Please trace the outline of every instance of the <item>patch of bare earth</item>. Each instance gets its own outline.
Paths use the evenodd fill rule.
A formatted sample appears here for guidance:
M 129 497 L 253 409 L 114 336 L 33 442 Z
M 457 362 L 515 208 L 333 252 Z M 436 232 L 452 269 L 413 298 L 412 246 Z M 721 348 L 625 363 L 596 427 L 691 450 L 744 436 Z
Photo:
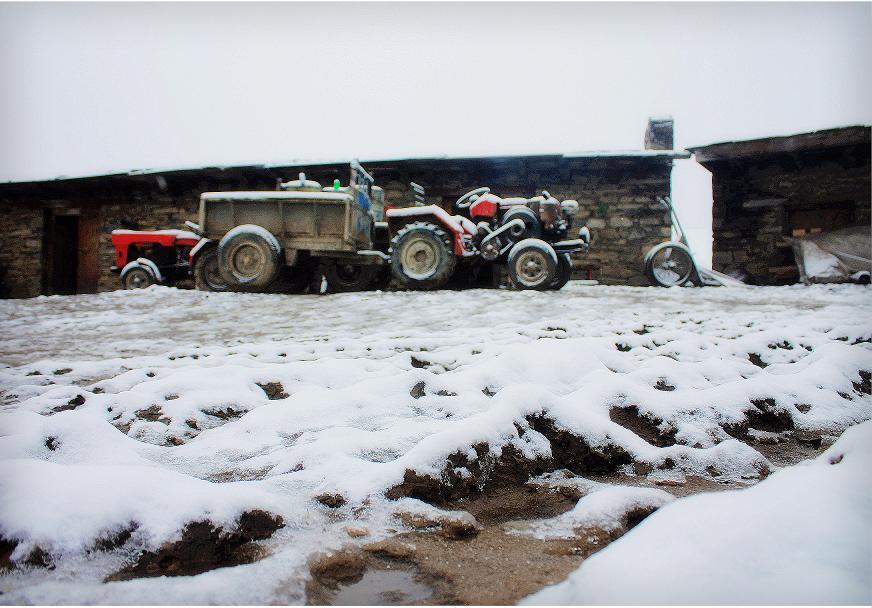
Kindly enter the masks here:
M 398 518 L 414 531 L 403 532 L 387 539 L 349 547 L 331 554 L 315 556 L 310 563 L 311 578 L 306 587 L 308 604 L 337 605 L 353 604 L 412 605 L 470 604 L 477 605 L 512 604 L 543 587 L 563 580 L 588 556 L 617 538 L 648 515 L 650 511 L 628 513 L 621 527 L 609 531 L 595 528 L 579 529 L 575 538 L 546 540 L 510 533 L 509 522 L 555 516 L 573 508 L 580 493 L 571 487 L 554 489 L 526 485 L 521 487 L 503 488 L 454 504 L 467 510 L 458 516 L 441 516 L 429 518 L 419 515 Z
M 529 461 L 510 447 L 494 457 L 486 444 L 472 446 L 477 459 L 460 452 L 450 455 L 438 478 L 407 471 L 403 482 L 387 492 L 388 498 L 414 497 L 459 515 L 396 514 L 406 530 L 380 541 L 348 546 L 338 552 L 312 557 L 306 590 L 308 604 L 365 605 L 513 604 L 544 587 L 563 580 L 588 557 L 617 539 L 652 513 L 654 509 L 636 509 L 624 514 L 617 528 L 577 528 L 572 538 L 539 539 L 516 531 L 525 521 L 553 518 L 573 508 L 591 481 L 610 484 L 660 488 L 679 497 L 701 492 L 742 488 L 758 480 L 732 481 L 720 478 L 715 470 L 708 477 L 676 473 L 670 477 L 654 474 L 650 465 L 632 462 L 624 451 L 616 446 L 593 447 L 544 416 L 528 418 L 529 427 L 545 435 L 552 447 L 552 459 Z M 818 434 L 795 430 L 782 413 L 767 402 L 755 402 L 746 422 L 729 430 L 765 455 L 777 467 L 789 466 L 818 455 L 829 443 Z M 642 417 L 634 405 L 612 410 L 611 419 L 657 445 L 674 445 L 674 431 L 659 420 Z M 359 538 L 368 534 L 349 525 L 349 538 Z M 546 481 L 530 479 L 549 471 Z M 457 468 L 467 469 L 469 475 L 456 475 Z M 628 474 L 626 464 L 637 471 Z
M 254 510 L 242 514 L 233 528 L 227 529 L 207 521 L 192 522 L 185 527 L 178 541 L 167 543 L 156 550 L 141 552 L 134 562 L 108 577 L 106 581 L 114 581 L 145 577 L 194 575 L 218 568 L 254 562 L 264 557 L 264 549 L 255 542 L 268 538 L 283 525 L 282 518 L 260 510 Z

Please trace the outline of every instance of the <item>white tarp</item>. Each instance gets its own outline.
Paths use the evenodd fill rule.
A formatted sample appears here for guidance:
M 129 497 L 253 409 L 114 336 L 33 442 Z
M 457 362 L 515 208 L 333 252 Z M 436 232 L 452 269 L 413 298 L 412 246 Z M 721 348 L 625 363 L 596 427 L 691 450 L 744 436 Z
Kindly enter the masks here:
M 869 277 L 872 270 L 872 233 L 869 225 L 851 227 L 824 233 L 794 238 L 793 246 L 801 280 L 805 283 L 845 282 Z

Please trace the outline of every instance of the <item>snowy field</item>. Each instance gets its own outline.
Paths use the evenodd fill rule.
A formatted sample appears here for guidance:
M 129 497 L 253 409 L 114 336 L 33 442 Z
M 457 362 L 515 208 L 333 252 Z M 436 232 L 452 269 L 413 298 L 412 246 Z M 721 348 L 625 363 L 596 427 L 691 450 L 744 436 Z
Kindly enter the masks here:
M 511 538 L 567 539 L 583 530 L 616 531 L 637 510 L 658 511 L 584 563 L 565 581 L 525 600 L 534 603 L 869 603 L 872 580 L 872 490 L 868 481 L 872 450 L 872 397 L 872 299 L 869 288 L 854 286 L 670 289 L 570 285 L 556 293 L 487 290 L 296 296 L 194 292 L 155 287 L 148 290 L 0 302 L 0 538 L 0 603 L 225 604 L 305 603 L 312 556 L 350 545 L 362 545 L 408 531 L 415 517 L 481 529 L 470 514 L 445 514 L 470 498 L 518 473 L 545 485 L 574 484 L 578 503 L 560 516 L 505 524 Z M 193 573 L 160 551 L 194 537 L 200 523 L 217 558 Z M 817 460 L 793 466 L 773 454 L 798 438 L 819 447 Z M 694 484 L 729 489 L 675 498 Z

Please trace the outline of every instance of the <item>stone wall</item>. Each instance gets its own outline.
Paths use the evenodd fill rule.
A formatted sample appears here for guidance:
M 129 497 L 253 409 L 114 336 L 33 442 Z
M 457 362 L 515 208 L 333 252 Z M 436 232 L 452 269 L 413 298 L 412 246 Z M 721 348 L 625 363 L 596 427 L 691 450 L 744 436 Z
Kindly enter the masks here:
M 870 153 L 868 145 L 837 148 L 704 163 L 713 175 L 713 265 L 716 270 L 741 277 L 754 284 L 784 284 L 796 282 L 799 277 L 789 240 L 800 213 L 814 221 L 815 214 L 824 225 L 830 216 L 840 222 L 870 225 Z
M 36 208 L 2 205 L 0 209 L 0 281 L 0 298 L 16 298 L 38 296 L 42 291 L 42 261 L 43 215 L 42 209 Z
M 590 254 L 576 256 L 573 262 L 576 278 L 592 278 L 604 283 L 646 285 L 641 261 L 646 250 L 671 236 L 668 214 L 656 204 L 656 197 L 669 195 L 672 158 L 642 156 L 570 158 L 554 156 L 489 159 L 453 159 L 386 161 L 365 164 L 379 185 L 385 188 L 387 205 L 406 206 L 409 200 L 409 181 L 425 185 L 427 201 L 450 209 L 453 202 L 467 191 L 485 184 L 500 196 L 535 196 L 544 188 L 560 199 L 575 198 L 580 204 L 578 227 L 587 222 L 592 234 Z M 116 228 L 147 230 L 183 227 L 184 220 L 196 221 L 199 197 L 203 191 L 275 189 L 276 179 L 293 180 L 302 169 L 308 177 L 329 186 L 336 177 L 347 185 L 349 174 L 348 164 L 301 167 L 256 167 L 216 168 L 148 175 L 123 175 L 37 183 L 0 185 L 0 217 L 7 227 L 0 242 L 0 263 L 8 275 L 1 281 L 6 297 L 26 297 L 42 294 L 41 242 L 45 208 L 97 208 L 102 228 L 99 245 L 99 291 L 121 288 L 119 278 L 109 271 L 115 260 L 109 233 Z

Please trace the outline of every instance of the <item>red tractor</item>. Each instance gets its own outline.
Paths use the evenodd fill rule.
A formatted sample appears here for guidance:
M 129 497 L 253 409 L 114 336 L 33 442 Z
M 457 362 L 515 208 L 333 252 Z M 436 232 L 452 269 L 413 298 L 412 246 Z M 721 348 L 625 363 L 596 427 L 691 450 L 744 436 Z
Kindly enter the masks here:
M 193 232 L 181 230 L 136 231 L 118 229 L 112 231 L 111 237 L 116 256 L 115 265 L 110 269 L 114 272 L 119 273 L 122 285 L 126 289 L 140 289 L 154 284 L 177 285 L 189 279 L 191 254 L 201 238 Z
M 590 236 L 587 227 L 580 228 L 577 238 L 568 238 L 578 206 L 575 200 L 558 201 L 546 191 L 534 198 L 502 198 L 493 194 L 486 187 L 474 190 L 461 197 L 455 204 L 456 215 L 451 215 L 439 206 L 425 205 L 387 210 L 386 215 L 391 235 L 391 264 L 394 277 L 404 287 L 412 289 L 437 289 L 446 285 L 459 267 L 476 272 L 485 266 L 505 265 L 512 283 L 520 289 L 553 290 L 562 288 L 572 275 L 570 253 L 587 250 Z

